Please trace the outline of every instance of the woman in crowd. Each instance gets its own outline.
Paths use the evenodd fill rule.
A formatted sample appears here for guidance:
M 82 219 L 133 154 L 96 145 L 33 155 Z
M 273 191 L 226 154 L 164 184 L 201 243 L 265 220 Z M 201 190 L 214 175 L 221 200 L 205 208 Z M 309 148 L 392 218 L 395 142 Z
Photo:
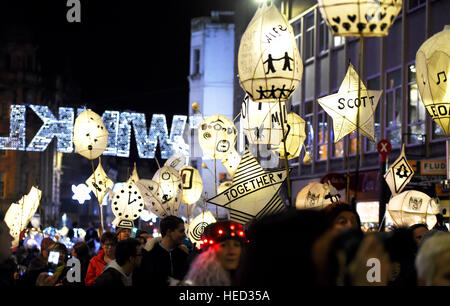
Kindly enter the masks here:
M 79 260 L 81 265 L 81 282 L 84 286 L 86 276 L 90 261 L 91 257 L 89 251 L 90 253 L 89 246 L 84 242 L 77 242 L 73 247 L 71 251 L 71 255 Z
M 111 232 L 105 232 L 101 237 L 101 248 L 96 256 L 93 257 L 90 262 L 87 271 L 85 279 L 85 285 L 90 286 L 94 283 L 97 277 L 102 273 L 104 266 L 110 262 L 115 259 L 115 247 L 118 241 L 117 239 L 117 235 Z
M 200 254 L 196 258 L 192 263 L 183 283 L 184 285 L 205 286 L 231 286 L 234 282 L 236 271 L 240 263 L 246 239 L 244 230 L 242 225 L 231 221 L 224 221 L 215 223 L 206 227 L 202 237 L 202 246 L 205 250 Z

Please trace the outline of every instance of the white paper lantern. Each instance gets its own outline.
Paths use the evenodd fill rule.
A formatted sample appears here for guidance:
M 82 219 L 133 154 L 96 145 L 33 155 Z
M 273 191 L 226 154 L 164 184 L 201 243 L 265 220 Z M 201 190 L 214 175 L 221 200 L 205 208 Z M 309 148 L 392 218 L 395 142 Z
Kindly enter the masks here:
M 102 167 L 101 162 L 99 162 L 98 166 L 92 175 L 86 180 L 86 184 L 91 190 L 95 195 L 100 203 L 104 202 L 103 201 L 103 198 L 111 189 L 114 185 L 114 182 L 110 179 L 109 178 Z
M 401 153 L 400 155 L 389 168 L 388 172 L 384 176 L 385 179 L 393 195 L 399 194 L 411 180 L 414 174 L 414 170 L 409 164 L 406 158 L 405 151 L 405 145 L 403 144 Z
M 241 157 L 239 153 L 235 150 L 233 148 L 233 150 L 226 155 L 226 156 L 221 159 L 221 162 L 224 166 L 230 175 L 233 176 L 236 171 L 241 159 Z
M 288 153 L 287 159 L 291 159 L 295 158 L 299 156 L 305 140 L 306 138 L 305 127 L 306 123 L 300 116 L 294 113 L 289 113 L 287 117 L 287 124 L 286 135 L 287 133 L 285 144 L 283 140 L 278 147 L 278 150 L 280 158 L 285 159 L 285 146 Z
M 185 166 L 180 171 L 180 175 L 182 182 L 182 189 L 183 187 L 182 196 L 182 202 L 189 205 L 195 204 L 200 198 L 203 190 L 203 184 L 202 179 L 198 170 L 189 166 Z
M 297 195 L 296 202 L 296 209 L 321 209 L 333 203 L 333 201 L 339 193 L 332 185 L 325 183 L 326 184 L 318 183 L 311 183 L 303 188 Z
M 213 215 L 210 211 L 205 211 L 194 218 L 189 225 L 188 234 L 189 239 L 192 243 L 197 245 L 201 244 L 201 238 L 205 228 L 210 224 L 217 222 Z
M 182 167 L 186 166 L 187 160 L 186 156 L 181 152 L 176 152 L 168 159 L 164 165 L 164 166 L 168 166 L 173 168 L 179 172 Z
M 282 113 L 280 113 L 280 107 L 278 103 L 265 103 L 252 101 L 248 95 L 246 95 L 242 104 L 240 121 L 248 141 L 252 144 L 264 144 L 279 145 L 283 137 L 282 128 L 283 130 L 282 123 L 284 122 L 286 130 L 287 119 L 286 102 L 280 102 Z
M 391 198 L 388 205 L 388 212 L 394 223 L 398 226 L 409 226 L 420 223 L 426 223 L 429 229 L 433 228 L 437 221 L 436 216 L 439 212 L 439 209 L 434 200 L 424 193 L 413 190 L 403 192 L 398 195 Z
M 98 157 L 106 150 L 108 139 L 108 132 L 104 125 L 100 116 L 94 112 L 89 110 L 84 110 L 76 119 L 74 125 L 74 144 L 78 153 L 83 156 L 91 160 Z
M 215 159 L 221 159 L 234 150 L 237 136 L 237 130 L 232 121 L 226 117 L 221 115 L 214 115 L 205 119 L 200 126 L 198 135 L 199 139 L 199 143 L 205 155 Z
M 159 191 L 157 192 L 157 196 L 160 200 L 162 205 L 169 215 L 177 215 L 178 210 L 182 200 L 182 182 L 179 174 L 174 168 L 170 167 L 164 166 L 157 171 L 154 176 L 152 180 L 159 184 Z
M 162 203 L 160 196 L 162 193 L 158 183 L 157 183 L 152 180 L 145 179 L 141 179 L 135 184 L 141 192 L 141 194 L 144 198 L 144 203 L 147 210 L 161 218 L 165 218 L 169 215 Z
M 416 55 L 416 73 L 417 83 L 421 98 L 430 115 L 433 119 L 441 128 L 446 135 L 450 135 L 450 83 L 447 79 L 450 71 L 450 26 L 446 25 L 444 30 L 434 35 L 425 42 L 419 49 Z
M 322 17 L 327 23 L 333 35 L 355 37 L 355 36 L 374 37 L 386 36 L 391 25 L 393 24 L 396 17 L 402 9 L 402 0 L 318 0 L 318 6 L 321 13 Z
M 282 14 L 279 11 L 276 6 L 272 4 L 268 6 L 264 3 L 256 12 L 249 24 L 242 37 L 239 48 L 238 57 L 238 71 L 242 88 L 249 94 L 253 101 L 258 102 L 270 102 L 285 101 L 290 97 L 297 87 L 301 80 L 303 70 L 303 66 L 297 46 L 292 27 Z
M 18 203 L 12 203 L 8 209 L 5 215 L 4 219 L 10 230 L 10 234 L 14 239 L 12 243 L 12 248 L 17 247 L 19 243 L 19 239 L 21 231 L 25 229 L 28 224 L 39 206 L 42 193 L 40 190 L 33 186 L 28 194 L 23 196 Z

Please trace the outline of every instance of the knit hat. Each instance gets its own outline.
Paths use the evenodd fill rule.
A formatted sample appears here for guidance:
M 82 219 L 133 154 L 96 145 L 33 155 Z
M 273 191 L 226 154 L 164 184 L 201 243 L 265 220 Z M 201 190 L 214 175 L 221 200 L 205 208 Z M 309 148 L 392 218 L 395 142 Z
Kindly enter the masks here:
M 242 243 L 242 244 L 247 241 L 243 225 L 232 221 L 220 221 L 215 223 L 209 224 L 204 230 L 201 240 L 202 246 L 208 246 L 216 244 L 226 240 L 233 239 L 238 241 Z

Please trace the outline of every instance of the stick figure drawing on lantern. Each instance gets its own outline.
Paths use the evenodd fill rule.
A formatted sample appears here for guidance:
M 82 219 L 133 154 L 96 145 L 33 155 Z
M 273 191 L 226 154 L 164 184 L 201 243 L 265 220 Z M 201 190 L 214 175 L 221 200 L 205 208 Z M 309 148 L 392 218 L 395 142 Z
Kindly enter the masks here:
M 285 52 L 285 54 L 283 58 L 281 59 L 284 59 L 284 65 L 282 70 L 285 71 L 287 68 L 289 71 L 293 71 L 292 70 L 290 66 L 290 61 L 293 61 L 293 59 L 289 57 L 288 52 Z
M 267 74 L 269 74 L 269 72 L 275 73 L 276 71 L 273 64 L 274 59 L 273 59 L 271 54 L 269 54 L 267 60 L 262 63 L 266 64 L 267 62 L 267 67 L 268 69 L 266 73 Z

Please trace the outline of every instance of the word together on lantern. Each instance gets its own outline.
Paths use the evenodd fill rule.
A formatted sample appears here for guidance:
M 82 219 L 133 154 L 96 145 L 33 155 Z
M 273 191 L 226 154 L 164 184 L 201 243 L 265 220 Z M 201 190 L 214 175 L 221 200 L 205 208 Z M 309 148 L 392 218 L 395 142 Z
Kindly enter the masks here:
M 268 174 L 261 175 L 247 181 L 241 183 L 224 191 L 224 195 L 227 197 L 228 201 L 232 201 L 242 196 L 264 187 L 272 185 L 277 183 L 273 173 L 266 173 Z
M 437 103 L 435 104 L 426 106 L 427 109 L 429 113 L 433 119 L 436 118 L 450 117 L 450 103 Z
M 103 154 L 112 156 L 129 157 L 131 137 L 131 131 L 133 127 L 139 158 L 155 159 L 155 151 L 159 143 L 161 158 L 167 159 L 175 152 L 182 152 L 187 155 L 188 146 L 183 138 L 183 134 L 186 126 L 187 116 L 179 115 L 173 115 L 171 130 L 169 135 L 165 114 L 153 114 L 148 132 L 145 114 L 127 111 L 123 112 L 106 110 L 101 117 L 109 134 L 107 148 Z M 53 114 L 48 106 L 32 105 L 27 105 L 43 122 L 41 127 L 28 145 L 25 144 L 26 134 L 26 105 L 16 105 L 12 104 L 10 112 L 10 132 L 9 137 L 0 137 L 0 150 L 11 150 L 44 152 L 54 138 L 57 138 L 57 151 L 63 153 L 74 153 L 73 137 L 75 109 L 66 107 L 59 107 L 57 115 Z M 75 114 L 80 115 L 85 109 L 78 107 Z
M 346 107 L 351 108 L 358 107 L 358 109 L 361 105 L 362 103 L 363 107 L 366 107 L 366 100 L 368 104 L 369 103 L 369 99 L 372 106 L 374 105 L 374 96 L 364 96 L 359 99 L 358 98 L 352 99 L 348 99 L 342 98 L 338 99 L 338 103 L 339 103 L 338 109 L 342 110 L 343 109 Z

